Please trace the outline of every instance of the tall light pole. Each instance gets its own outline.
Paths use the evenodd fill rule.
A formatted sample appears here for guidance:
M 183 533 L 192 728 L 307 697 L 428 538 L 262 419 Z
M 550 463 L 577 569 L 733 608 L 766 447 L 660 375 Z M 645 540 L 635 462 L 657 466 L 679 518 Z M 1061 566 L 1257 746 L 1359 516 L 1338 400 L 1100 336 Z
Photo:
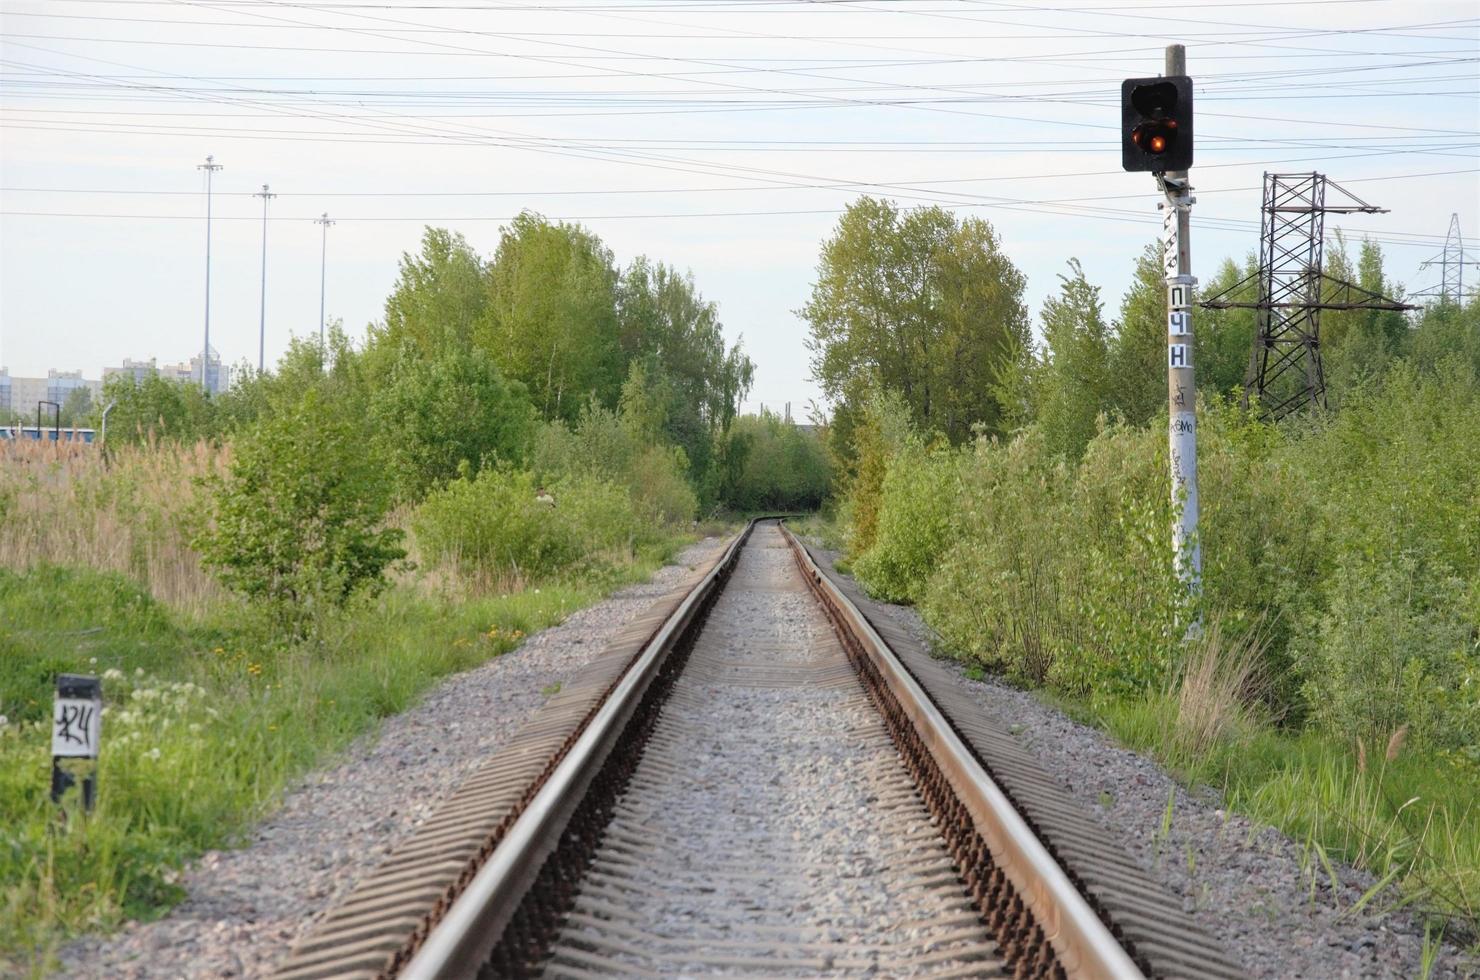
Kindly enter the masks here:
M 269 184 L 263 183 L 261 192 L 253 195 L 263 198 L 262 258 L 261 265 L 261 288 L 259 338 L 259 375 L 263 373 L 265 368 L 265 290 L 267 247 L 267 227 L 268 203 L 271 198 L 277 196 L 269 192 Z
M 215 164 L 213 155 L 208 155 L 204 164 L 197 165 L 197 169 L 205 171 L 207 200 L 205 303 L 204 344 L 201 365 L 201 381 L 203 390 L 209 393 L 210 389 L 208 381 L 210 302 L 211 227 L 211 201 L 212 179 L 214 172 L 223 169 L 222 165 Z
M 334 223 L 325 212 L 319 219 L 314 219 L 322 228 L 321 261 L 321 290 L 320 323 L 321 357 L 325 348 L 325 292 L 326 268 L 327 228 Z

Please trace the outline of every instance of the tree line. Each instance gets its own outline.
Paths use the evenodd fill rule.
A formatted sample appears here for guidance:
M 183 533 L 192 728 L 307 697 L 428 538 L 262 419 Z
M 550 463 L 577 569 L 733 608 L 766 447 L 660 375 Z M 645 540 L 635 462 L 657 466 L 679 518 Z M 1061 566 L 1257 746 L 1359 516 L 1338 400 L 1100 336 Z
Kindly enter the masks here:
M 738 343 L 727 345 L 715 304 L 703 297 L 690 274 L 642 256 L 620 267 L 609 249 L 587 229 L 525 212 L 501 230 L 496 250 L 484 259 L 459 234 L 428 227 L 417 252 L 404 255 L 382 319 L 356 344 L 335 324 L 322 346 L 317 338 L 295 339 L 273 370 L 259 374 L 243 367 L 231 389 L 217 396 L 163 378 L 109 380 L 109 441 L 221 439 L 232 444 L 231 471 L 218 479 L 195 546 L 226 585 L 280 609 L 296 629 L 298 613 L 317 602 L 341 603 L 364 588 L 377 589 L 389 567 L 404 557 L 403 534 L 413 530 L 422 558 L 489 582 L 553 575 L 663 539 L 701 513 L 724 507 L 816 507 L 828 489 L 829 471 L 820 442 L 792 427 L 777 433 L 775 420 L 736 420 L 755 368 Z M 392 507 L 409 515 L 387 526 Z M 534 497 L 559 502 L 542 508 Z

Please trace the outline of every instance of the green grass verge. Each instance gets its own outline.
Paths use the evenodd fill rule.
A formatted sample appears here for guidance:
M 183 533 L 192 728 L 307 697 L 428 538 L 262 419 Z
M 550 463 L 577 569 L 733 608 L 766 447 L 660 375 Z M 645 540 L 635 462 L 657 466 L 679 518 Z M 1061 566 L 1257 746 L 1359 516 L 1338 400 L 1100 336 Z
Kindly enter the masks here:
M 1359 760 L 1356 745 L 1340 745 L 1313 733 L 1289 733 L 1267 725 L 1248 725 L 1209 748 L 1194 752 L 1182 747 L 1167 719 L 1176 717 L 1177 706 L 1165 698 L 1082 701 L 1045 697 L 1077 720 L 1102 728 L 1126 746 L 1158 760 L 1187 785 L 1210 785 L 1220 791 L 1226 806 L 1279 829 L 1305 848 L 1313 875 L 1325 877 L 1333 861 L 1369 870 L 1382 886 L 1396 885 L 1396 893 L 1377 887 L 1352 904 L 1372 912 L 1391 905 L 1412 905 L 1460 943 L 1474 943 L 1480 923 L 1480 800 L 1473 771 L 1464 764 L 1395 745 L 1365 747 Z
M 206 850 L 232 846 L 279 801 L 286 786 L 389 716 L 404 710 L 439 679 L 517 647 L 526 634 L 553 624 L 624 584 L 648 578 L 682 542 L 674 540 L 615 570 L 502 596 L 455 602 L 431 599 L 401 587 L 324 622 L 314 643 L 282 646 L 244 608 L 219 609 L 203 622 L 186 622 L 121 575 L 53 566 L 22 574 L 0 569 L 0 764 L 0 976 L 45 972 L 61 942 L 82 932 L 112 930 L 129 919 L 155 919 L 184 896 L 176 881 L 183 863 Z M 89 816 L 69 811 L 65 821 L 49 800 L 49 716 L 55 675 L 59 672 L 103 674 L 105 703 L 98 809 Z

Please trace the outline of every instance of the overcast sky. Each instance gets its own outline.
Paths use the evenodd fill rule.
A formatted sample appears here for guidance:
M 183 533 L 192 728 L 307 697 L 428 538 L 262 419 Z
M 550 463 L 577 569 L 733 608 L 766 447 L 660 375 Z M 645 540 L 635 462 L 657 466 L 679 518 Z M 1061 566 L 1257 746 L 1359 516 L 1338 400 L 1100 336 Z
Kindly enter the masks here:
M 813 399 L 801 320 L 819 249 L 843 206 L 864 192 L 912 205 L 936 203 L 990 220 L 1025 274 L 1034 317 L 1070 257 L 1078 257 L 1114 313 L 1138 252 L 1159 231 L 1153 178 L 1119 171 L 1119 80 L 1160 72 L 1166 43 L 1185 42 L 1197 100 L 1193 270 L 1206 282 L 1222 259 L 1256 250 L 1261 173 L 1318 170 L 1391 214 L 1329 219 L 1381 242 L 1391 272 L 1412 290 L 1437 283 L 1439 270 L 1418 267 L 1441 249 L 1452 211 L 1480 250 L 1480 14 L 1473 0 L 1244 0 L 1225 2 L 922 0 L 305 0 L 0 0 L 0 363 L 17 376 L 80 368 L 90 377 L 129 356 L 185 360 L 202 345 L 205 293 L 204 157 L 215 156 L 210 340 L 229 362 L 257 359 L 263 183 L 271 184 L 265 336 L 268 360 L 318 325 L 322 229 L 312 219 L 327 211 L 327 310 L 357 336 L 380 315 L 402 252 L 416 249 L 424 224 L 456 228 L 483 255 L 495 249 L 500 224 L 523 208 L 588 226 L 625 262 L 641 253 L 688 269 L 759 368 L 749 407 Z

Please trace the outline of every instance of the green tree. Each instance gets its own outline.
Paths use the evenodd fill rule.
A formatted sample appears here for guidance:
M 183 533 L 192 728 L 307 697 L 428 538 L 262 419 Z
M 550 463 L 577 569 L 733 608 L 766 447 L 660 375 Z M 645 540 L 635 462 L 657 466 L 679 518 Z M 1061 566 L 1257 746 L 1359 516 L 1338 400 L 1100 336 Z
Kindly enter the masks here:
M 821 506 L 830 489 L 830 470 L 826 452 L 815 432 L 783 419 L 770 411 L 738 418 L 728 434 L 737 463 L 732 479 L 724 488 L 724 502 L 729 508 L 742 511 L 781 510 L 815 510 Z
M 620 351 L 616 299 L 617 276 L 610 253 L 595 235 L 577 225 L 553 223 L 526 211 L 504 229 L 488 275 L 489 305 L 476 330 L 477 342 L 492 354 L 506 376 L 524 382 L 543 417 L 576 420 L 591 394 L 608 406 L 615 405 L 626 368 Z
M 1110 361 L 1115 390 L 1114 405 L 1131 425 L 1144 425 L 1167 405 L 1167 366 L 1166 291 L 1159 244 L 1149 243 L 1136 262 L 1131 288 L 1124 295 L 1112 345 Z
M 1024 278 L 1003 252 L 992 226 L 977 217 L 960 220 L 939 206 L 902 212 L 889 202 L 864 196 L 849 206 L 830 239 L 824 241 L 811 296 L 799 313 L 808 323 L 812 374 L 835 403 L 859 399 L 874 384 L 899 392 L 916 423 L 959 441 L 968 437 L 975 423 L 999 430 L 1005 420 L 995 384 L 999 371 L 1027 344 L 1030 336 L 1022 297 Z
M 83 387 L 71 389 L 65 397 L 60 407 L 60 424 L 65 427 L 80 426 L 87 425 L 93 409 L 93 403 L 90 389 Z
M 1255 310 L 1250 309 L 1197 309 L 1193 316 L 1195 373 L 1199 391 L 1227 396 L 1236 391 L 1241 392 L 1246 378 L 1256 330 Z M 1257 280 L 1252 278 L 1257 268 L 1257 258 L 1249 254 L 1241 266 L 1226 259 L 1210 281 L 1200 291 L 1203 297 L 1211 297 L 1232 289 L 1229 298 L 1239 302 L 1257 301 Z
M 430 227 L 424 230 L 419 254 L 403 253 L 397 281 L 385 304 L 384 321 L 370 326 L 366 346 L 367 370 L 377 385 L 383 383 L 409 351 L 416 356 L 430 359 L 449 347 L 472 348 L 478 323 L 487 315 L 490 299 L 487 267 L 460 234 Z
M 300 632 L 321 605 L 338 605 L 357 593 L 378 591 L 388 567 L 406 554 L 398 545 L 403 532 L 383 525 L 392 496 L 385 464 L 366 448 L 362 433 L 338 412 L 326 410 L 321 392 L 310 389 L 296 405 L 278 411 L 236 439 L 228 475 L 212 478 L 209 518 L 194 542 L 205 563 L 228 588 L 272 608 L 283 623 Z
M 1476 377 L 1480 379 L 1480 296 L 1475 296 L 1465 305 L 1444 301 L 1431 304 L 1420 317 L 1412 335 L 1410 347 L 1412 360 L 1416 368 L 1432 374 L 1447 360 L 1457 360 L 1468 365 Z
M 1382 377 L 1391 369 L 1396 359 L 1407 352 L 1409 328 L 1406 318 L 1399 311 L 1360 310 L 1324 311 L 1321 316 L 1321 344 L 1329 404 L 1338 408 L 1349 392 L 1370 380 Z M 1366 291 L 1400 299 L 1401 287 L 1386 278 L 1380 246 L 1370 241 L 1362 241 L 1355 266 L 1349 258 L 1344 236 L 1338 231 L 1332 244 L 1326 248 L 1325 271 L 1332 279 L 1354 283 Z M 1338 287 L 1328 279 L 1324 287 L 1326 298 L 1335 299 Z
M 1109 370 L 1109 334 L 1097 288 L 1089 284 L 1077 259 L 1069 261 L 1071 275 L 1061 275 L 1060 293 L 1045 300 L 1042 316 L 1045 349 L 1034 386 L 1038 419 L 1050 449 L 1077 461 L 1096 431 L 1096 417 L 1110 405 L 1113 392 Z
M 114 375 L 105 382 L 101 404 L 115 403 L 108 417 L 108 441 L 113 442 L 137 442 L 159 439 L 186 441 L 214 437 L 217 433 L 214 404 L 197 384 L 169 380 L 152 374 L 137 383 L 132 377 Z M 95 413 L 95 425 L 101 425 L 101 405 Z
M 685 451 L 696 475 L 709 472 L 715 441 L 728 427 L 751 384 L 754 366 L 737 345 L 726 347 L 715 304 L 704 300 L 690 277 L 665 265 L 639 257 L 624 270 L 618 289 L 620 342 L 629 366 L 641 361 L 644 377 L 654 396 L 663 398 L 663 435 Z
M 454 345 L 431 358 L 420 358 L 407 349 L 387 379 L 371 396 L 371 413 L 376 439 L 393 470 L 398 497 L 407 500 L 419 499 L 429 488 L 455 478 L 466 464 L 475 474 L 488 462 L 522 463 L 534 433 L 535 413 L 522 383 L 505 380 L 486 351 Z

